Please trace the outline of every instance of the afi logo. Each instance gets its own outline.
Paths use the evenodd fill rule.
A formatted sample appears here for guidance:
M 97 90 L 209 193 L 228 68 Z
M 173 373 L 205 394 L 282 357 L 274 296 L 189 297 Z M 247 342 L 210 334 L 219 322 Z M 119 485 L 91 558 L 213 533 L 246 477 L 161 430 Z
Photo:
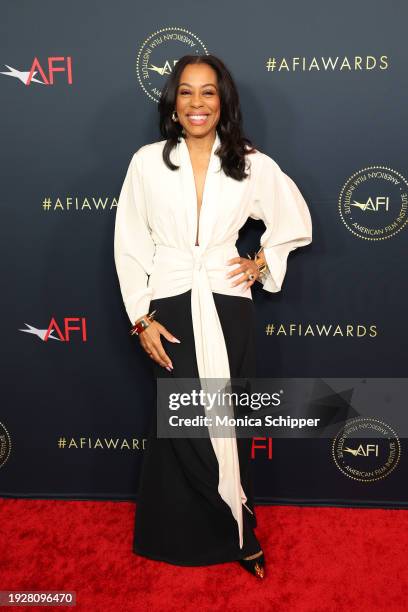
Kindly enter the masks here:
M 54 85 L 54 73 L 59 72 L 66 73 L 67 84 L 72 85 L 72 60 L 71 56 L 64 57 L 62 56 L 53 56 L 48 58 L 46 67 L 42 66 L 37 57 L 34 58 L 32 65 L 29 71 L 20 71 L 10 66 L 6 65 L 10 72 L 2 72 L 1 74 L 17 78 L 22 81 L 25 85 L 29 86 L 33 82 L 46 85 Z M 42 80 L 35 78 L 38 72 L 40 73 Z
M 370 198 L 365 202 L 359 202 L 355 200 L 351 204 L 351 205 L 359 208 L 364 211 L 369 211 L 378 212 L 380 209 L 380 207 L 384 207 L 384 210 L 387 211 L 389 210 L 389 196 L 378 196 L 375 198 Z
M 353 449 L 348 447 L 344 448 L 344 452 L 348 452 L 354 456 L 363 456 L 367 457 L 373 454 L 378 457 L 378 445 L 376 444 L 368 444 L 364 445 L 360 444 L 357 448 Z
M 72 332 L 75 332 L 74 336 L 78 335 L 78 331 L 83 342 L 87 342 L 86 317 L 65 317 L 61 326 L 59 326 L 54 317 L 53 316 L 47 329 L 40 329 L 26 323 L 27 329 L 21 329 L 21 331 L 36 335 L 45 342 L 50 338 L 50 339 L 70 342 Z

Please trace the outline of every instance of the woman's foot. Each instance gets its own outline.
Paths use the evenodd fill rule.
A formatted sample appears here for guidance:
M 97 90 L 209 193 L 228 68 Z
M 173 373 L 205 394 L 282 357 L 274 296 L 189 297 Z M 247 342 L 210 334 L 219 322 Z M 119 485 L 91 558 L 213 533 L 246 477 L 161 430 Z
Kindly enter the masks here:
M 239 560 L 240 565 L 252 574 L 259 578 L 263 579 L 265 575 L 265 560 L 264 555 L 262 549 L 256 553 L 247 557 L 243 558 Z

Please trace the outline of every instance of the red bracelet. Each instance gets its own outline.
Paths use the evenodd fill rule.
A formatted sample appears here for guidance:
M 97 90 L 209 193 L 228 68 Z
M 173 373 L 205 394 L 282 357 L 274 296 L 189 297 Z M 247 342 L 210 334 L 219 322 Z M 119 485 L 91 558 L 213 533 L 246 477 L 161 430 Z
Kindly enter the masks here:
M 156 309 L 149 314 L 144 317 L 139 321 L 132 326 L 130 332 L 131 335 L 138 335 L 148 327 L 153 319 L 156 312 Z

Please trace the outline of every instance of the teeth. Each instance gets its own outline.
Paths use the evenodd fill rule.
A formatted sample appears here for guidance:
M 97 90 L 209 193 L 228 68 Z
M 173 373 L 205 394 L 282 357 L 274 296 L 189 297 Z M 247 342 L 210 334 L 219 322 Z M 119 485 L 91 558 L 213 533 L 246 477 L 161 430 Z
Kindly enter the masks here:
M 189 115 L 190 118 L 195 119 L 201 119 L 206 118 L 207 115 Z

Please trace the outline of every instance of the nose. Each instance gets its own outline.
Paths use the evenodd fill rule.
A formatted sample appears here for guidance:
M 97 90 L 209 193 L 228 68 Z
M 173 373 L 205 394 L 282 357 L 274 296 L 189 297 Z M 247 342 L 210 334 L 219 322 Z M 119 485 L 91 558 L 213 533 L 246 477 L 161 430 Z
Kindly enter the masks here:
M 199 92 L 195 92 L 192 97 L 191 104 L 194 107 L 198 107 L 202 106 L 200 95 L 200 93 Z

